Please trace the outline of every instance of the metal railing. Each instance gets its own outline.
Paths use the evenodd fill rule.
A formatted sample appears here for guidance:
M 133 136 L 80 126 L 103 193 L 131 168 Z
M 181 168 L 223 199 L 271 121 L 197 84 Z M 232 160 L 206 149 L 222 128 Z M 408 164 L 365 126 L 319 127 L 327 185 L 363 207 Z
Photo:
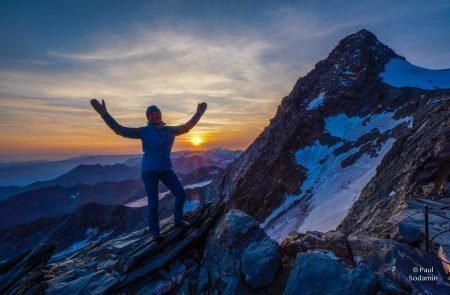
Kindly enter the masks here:
M 450 218 L 429 210 L 428 205 L 424 205 L 424 211 L 423 209 L 424 219 L 424 235 L 425 249 L 426 251 L 435 255 L 443 262 L 449 265 L 450 265 L 448 261 L 443 260 L 430 250 L 430 246 L 432 245 L 432 241 L 439 236 L 447 232 L 450 232 L 450 227 L 449 229 L 445 229 L 436 233 L 433 237 L 429 238 L 429 214 L 434 214 L 434 215 L 445 219 L 450 220 Z M 401 222 L 417 214 L 422 213 L 421 211 L 417 211 L 407 216 L 396 222 L 377 234 L 376 233 L 376 237 L 380 235 Z M 445 209 L 450 208 L 450 206 L 445 206 L 440 209 Z M 450 245 L 444 245 L 446 246 L 450 246 Z

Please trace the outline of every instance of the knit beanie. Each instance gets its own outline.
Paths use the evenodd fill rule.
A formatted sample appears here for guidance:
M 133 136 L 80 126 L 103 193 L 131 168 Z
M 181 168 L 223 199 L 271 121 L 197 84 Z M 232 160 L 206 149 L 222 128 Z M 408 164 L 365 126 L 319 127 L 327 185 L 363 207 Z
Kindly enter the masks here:
M 155 110 L 161 113 L 160 109 L 155 105 L 152 105 L 148 107 L 146 111 L 146 116 L 148 119 L 150 112 Z

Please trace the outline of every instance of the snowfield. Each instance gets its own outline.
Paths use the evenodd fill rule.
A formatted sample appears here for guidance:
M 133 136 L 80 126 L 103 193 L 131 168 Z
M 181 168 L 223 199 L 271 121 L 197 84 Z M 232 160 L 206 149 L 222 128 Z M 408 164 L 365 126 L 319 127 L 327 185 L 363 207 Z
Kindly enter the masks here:
M 376 129 L 381 133 L 388 131 L 400 124 L 411 122 L 412 118 L 408 116 L 397 120 L 393 119 L 394 112 L 389 112 L 363 117 L 348 117 L 342 114 L 336 116 L 325 118 L 325 128 L 331 135 L 339 137 L 343 140 L 331 146 L 323 145 L 317 140 L 311 145 L 297 151 L 295 155 L 297 163 L 307 168 L 307 177 L 301 186 L 301 193 L 297 195 L 288 195 L 282 205 L 273 211 L 261 225 L 272 238 L 280 241 L 291 231 L 305 232 L 309 230 L 326 231 L 334 229 L 346 215 L 349 209 L 359 196 L 363 188 L 376 173 L 376 169 L 384 156 L 390 149 L 396 139 L 390 138 L 383 143 L 377 152 L 377 157 L 371 157 L 367 154 L 363 154 L 355 163 L 344 168 L 341 165 L 342 160 L 358 151 L 360 147 L 356 147 L 335 156 L 333 152 L 344 144 L 344 141 L 355 141 L 360 137 Z M 308 196 L 312 196 L 310 212 L 300 212 L 299 207 L 302 199 Z
M 393 58 L 385 66 L 385 71 L 379 75 L 381 76 L 383 82 L 395 87 L 414 87 L 423 89 L 432 90 L 437 88 L 442 89 L 450 89 L 450 69 L 436 70 L 432 70 L 416 66 L 408 62 L 398 58 Z

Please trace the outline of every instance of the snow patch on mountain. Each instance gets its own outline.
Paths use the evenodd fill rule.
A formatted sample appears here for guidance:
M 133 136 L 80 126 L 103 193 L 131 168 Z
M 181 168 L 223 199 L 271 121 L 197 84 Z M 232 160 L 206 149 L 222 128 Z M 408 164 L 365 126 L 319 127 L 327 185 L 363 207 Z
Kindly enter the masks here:
M 322 145 L 317 139 L 312 145 L 299 150 L 295 154 L 297 163 L 307 168 L 307 179 L 302 183 L 300 195 L 287 195 L 282 205 L 273 211 L 261 225 L 272 238 L 280 240 L 293 230 L 300 232 L 305 232 L 309 230 L 325 231 L 333 229 L 341 222 L 354 202 L 359 196 L 363 188 L 376 173 L 376 169 L 384 156 L 390 149 L 395 141 L 392 137 L 388 139 L 377 149 L 377 157 L 364 154 L 350 166 L 342 167 L 342 161 L 359 150 L 359 147 L 354 147 L 345 152 L 334 155 L 333 152 L 348 141 L 354 141 L 376 128 L 381 133 L 388 131 L 398 125 L 412 120 L 411 116 L 404 117 L 397 120 L 393 118 L 394 112 L 387 113 L 375 114 L 364 117 L 351 117 L 341 114 L 325 118 L 325 129 L 333 136 L 340 137 L 341 141 L 331 146 Z M 305 217 L 298 213 L 298 204 L 301 199 L 312 195 L 311 210 Z
M 311 101 L 306 109 L 306 110 L 310 110 L 314 109 L 323 104 L 324 99 L 325 97 L 325 93 L 322 92 L 315 98 Z
M 411 117 L 405 117 L 398 120 L 393 119 L 393 112 L 386 112 L 384 113 L 376 114 L 363 117 L 349 117 L 344 114 L 340 114 L 335 116 L 325 118 L 326 128 L 330 133 L 331 135 L 339 137 L 343 139 L 352 141 L 356 140 L 363 135 L 368 133 L 374 129 L 378 129 L 380 133 L 382 133 L 393 128 L 399 124 L 412 119 Z
M 450 88 L 450 69 L 436 70 L 432 70 L 419 67 L 399 58 L 392 58 L 385 66 L 385 71 L 379 75 L 381 76 L 383 82 L 395 87 L 414 87 L 423 89 L 432 90 L 437 88 L 442 89 L 446 89 Z

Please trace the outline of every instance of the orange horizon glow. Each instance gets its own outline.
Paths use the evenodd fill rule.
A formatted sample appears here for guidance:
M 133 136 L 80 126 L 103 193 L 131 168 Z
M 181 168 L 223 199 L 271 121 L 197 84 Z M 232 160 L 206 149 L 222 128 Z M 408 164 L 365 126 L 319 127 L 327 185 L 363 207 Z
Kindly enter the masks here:
M 58 160 L 83 154 L 92 154 L 99 155 L 106 154 L 110 155 L 125 154 L 142 154 L 141 140 L 137 139 L 129 139 L 117 135 L 104 123 L 89 130 L 87 129 L 85 135 L 76 134 L 70 135 L 68 130 L 57 130 L 53 129 L 51 133 L 47 133 L 37 126 L 37 130 L 42 130 L 42 133 L 35 132 L 27 136 L 19 136 L 23 134 L 12 134 L 8 137 L 4 137 L 0 138 L 0 161 L 7 161 L 50 160 Z M 235 131 L 219 130 L 207 132 L 201 130 L 203 125 L 199 122 L 191 131 L 180 136 L 176 137 L 172 151 L 189 150 L 205 150 L 217 148 L 226 148 L 234 150 L 245 150 L 262 130 L 245 130 Z M 195 131 L 196 127 L 200 131 Z

